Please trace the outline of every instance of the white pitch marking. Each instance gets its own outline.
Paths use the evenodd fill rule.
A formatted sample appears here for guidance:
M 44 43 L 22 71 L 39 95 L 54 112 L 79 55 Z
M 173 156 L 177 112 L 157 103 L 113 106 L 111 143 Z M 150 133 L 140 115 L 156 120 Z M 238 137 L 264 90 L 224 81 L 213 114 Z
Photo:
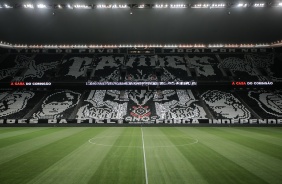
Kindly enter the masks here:
M 141 127 L 142 138 L 143 152 L 144 160 L 145 174 L 146 184 L 148 184 L 148 177 L 147 172 L 146 159 L 145 148 L 144 143 L 144 139 L 142 125 Z
M 103 144 L 92 141 L 94 140 L 101 139 L 107 137 L 118 137 L 116 136 L 104 136 L 102 137 L 94 137 L 88 140 L 89 143 L 92 144 L 100 146 L 111 147 L 111 146 L 115 147 L 126 148 L 140 148 L 144 149 L 143 148 L 142 146 L 118 146 L 110 144 Z M 149 148 L 168 148 L 176 146 L 177 147 L 187 146 L 195 144 L 199 142 L 198 139 L 192 138 L 193 137 L 181 136 L 174 136 L 172 137 L 177 137 L 186 139 L 190 139 L 194 141 L 193 142 L 185 144 L 176 145 L 172 145 L 156 146 L 149 146 L 145 147 L 148 149 Z M 145 137 L 157 137 L 161 135 L 159 135 L 148 135 Z M 123 136 L 128 136 L 132 137 L 132 135 L 120 135 Z

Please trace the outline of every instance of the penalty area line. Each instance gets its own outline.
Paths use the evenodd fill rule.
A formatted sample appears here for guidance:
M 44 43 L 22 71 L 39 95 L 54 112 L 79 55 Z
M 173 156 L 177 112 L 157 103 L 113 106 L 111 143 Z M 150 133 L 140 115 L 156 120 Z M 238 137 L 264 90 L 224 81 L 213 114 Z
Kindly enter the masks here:
M 142 140 L 143 154 L 144 162 L 145 176 L 146 184 L 148 184 L 148 176 L 147 171 L 146 158 L 145 149 L 144 142 L 144 138 L 142 126 L 141 126 Z

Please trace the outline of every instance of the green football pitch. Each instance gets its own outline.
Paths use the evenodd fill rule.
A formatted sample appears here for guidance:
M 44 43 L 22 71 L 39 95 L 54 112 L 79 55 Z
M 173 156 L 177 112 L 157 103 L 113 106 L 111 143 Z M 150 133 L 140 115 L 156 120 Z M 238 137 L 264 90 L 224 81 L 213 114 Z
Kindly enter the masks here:
M 0 184 L 11 184 L 18 183 L 43 184 L 47 183 L 54 184 L 82 184 L 86 183 L 105 184 L 121 183 L 126 184 L 153 184 L 208 183 L 221 184 L 238 183 L 282 183 L 282 128 L 248 127 L 148 127 L 60 127 L 44 128 L 40 127 L 34 128 L 6 128 L 0 128 Z

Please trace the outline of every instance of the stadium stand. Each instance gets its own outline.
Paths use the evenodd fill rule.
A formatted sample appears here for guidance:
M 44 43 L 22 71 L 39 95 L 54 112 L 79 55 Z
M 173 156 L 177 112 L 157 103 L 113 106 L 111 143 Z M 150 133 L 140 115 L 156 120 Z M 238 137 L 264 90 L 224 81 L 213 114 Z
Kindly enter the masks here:
M 125 81 L 136 82 L 141 82 L 158 81 L 157 76 L 154 69 L 156 68 L 156 58 L 153 56 L 146 56 L 142 55 L 138 56 L 132 56 L 129 56 L 126 61 L 127 72 L 126 74 Z
M 196 70 L 197 76 L 197 80 L 200 81 L 217 81 L 222 80 L 220 81 L 225 81 L 229 80 L 227 76 L 223 74 L 223 72 L 219 66 L 219 62 L 217 58 L 217 55 L 213 54 L 204 54 L 206 55 L 201 54 L 195 55 L 190 55 L 189 53 L 188 58 L 188 62 L 189 68 L 195 68 Z
M 273 57 L 273 65 L 269 66 L 271 67 L 266 68 L 266 70 L 272 81 L 276 82 L 280 82 L 282 81 L 281 64 L 282 58 L 282 54 L 280 53 L 276 53 Z
M 246 106 L 245 107 L 237 97 L 231 91 L 217 90 L 208 90 L 206 91 L 202 91 L 200 96 L 207 105 L 210 111 L 215 118 L 224 119 L 224 118 L 233 119 L 248 119 L 253 117 L 253 116 Z
M 38 82 L 42 81 L 45 82 L 50 81 L 50 78 L 54 76 L 54 73 L 63 56 L 62 54 L 38 54 L 33 58 L 35 59 L 31 60 L 27 68 L 23 74 L 19 78 L 20 81 L 26 81 L 31 82 L 35 81 Z
M 81 95 L 81 92 L 77 91 L 64 90 L 60 90 L 58 91 L 53 91 L 46 95 L 41 104 L 39 108 L 33 113 L 31 118 L 42 119 L 59 119 L 63 118 L 68 119 L 70 116 L 75 107 L 78 103 L 80 99 Z
M 261 73 L 261 71 L 269 68 L 272 63 L 272 58 L 271 54 L 266 55 L 262 55 L 247 53 L 249 54 L 223 54 L 219 55 L 219 57 L 221 61 L 218 67 L 221 68 L 229 70 L 234 74 L 233 77 L 234 80 L 255 81 L 268 81 L 268 78 Z
M 259 114 L 260 118 L 266 119 L 277 118 L 281 118 L 282 116 L 282 110 L 281 106 L 282 100 L 282 95 L 281 90 L 276 90 L 272 91 L 268 90 L 252 90 L 248 91 L 244 90 L 238 90 L 236 93 L 241 96 L 242 99 L 258 114 Z
M 77 113 L 76 118 L 79 119 L 91 118 L 96 119 L 122 119 L 125 115 L 126 113 L 127 103 L 123 102 L 125 103 L 120 102 L 119 95 L 120 97 L 120 91 L 116 90 L 92 90 L 87 92 L 84 96 L 83 102 Z
M 120 72 L 121 66 L 124 66 L 124 56 L 122 55 L 98 55 L 95 61 L 94 72 L 94 76 L 91 76 L 92 80 L 95 81 L 103 82 L 106 81 L 112 82 L 116 82 L 121 80 L 121 76 Z
M 40 100 L 44 95 L 45 91 L 36 91 L 24 90 L 21 90 L 17 91 L 1 91 L 0 96 L 0 117 L 2 118 L 11 119 L 9 118 L 15 119 L 26 118 L 26 116 L 34 107 Z
M 87 72 L 88 70 L 93 68 L 93 55 L 86 55 L 88 54 L 81 55 L 83 54 L 75 55 L 70 54 L 65 56 L 60 66 L 60 70 L 57 75 L 59 75 L 59 79 L 56 80 L 65 81 L 86 81 L 87 77 Z
M 3 82 L 9 82 L 18 78 L 22 78 L 21 77 L 33 60 L 32 55 L 25 55 L 17 54 L 19 55 L 14 54 L 10 54 L 5 60 L 1 62 L 0 77 L 0 81 Z
M 161 72 L 161 77 L 160 81 L 165 82 L 184 81 L 192 80 L 193 79 L 187 68 L 187 65 L 185 59 L 183 55 L 160 55 L 158 58 L 158 60 L 159 66 L 163 69 L 159 72 Z
M 186 119 L 225 119 L 278 118 L 282 116 L 281 106 L 282 102 L 279 82 L 282 76 L 279 70 L 281 54 L 268 52 L 264 53 L 193 53 L 171 54 L 163 53 L 134 55 L 123 53 L 88 53 L 84 54 L 76 52 L 77 53 L 38 53 L 22 54 L 6 53 L 1 65 L 0 74 L 0 81 L 7 89 L 2 89 L 0 96 L 0 117 L 4 119 L 12 118 L 45 119 L 122 119 L 128 122 L 152 122 L 158 119 L 173 119 L 177 120 Z M 255 85 L 251 89 L 244 86 L 249 81 L 255 82 L 264 81 L 271 83 L 270 87 L 258 84 L 259 88 Z M 30 87 L 23 83 L 27 89 L 22 88 L 12 83 L 17 81 L 30 83 L 39 82 Z M 87 82 L 101 82 L 101 86 L 91 85 L 87 86 Z M 69 85 L 74 83 L 73 88 L 59 87 L 65 83 Z M 199 83 L 193 86 L 182 83 L 187 81 Z M 131 83 L 147 82 L 135 88 Z M 107 82 L 116 82 L 117 86 L 107 86 Z M 234 81 L 244 81 L 238 84 L 231 85 Z M 41 86 L 40 82 L 50 82 L 46 85 Z M 216 88 L 212 85 L 217 85 L 217 81 L 221 84 Z
M 200 104 L 193 94 L 191 90 L 165 90 L 161 91 L 151 90 L 127 90 L 125 96 L 127 97 L 120 99 L 120 91 L 116 90 L 90 90 L 87 94 L 83 100 L 83 103 L 78 111 L 77 115 L 77 119 L 93 118 L 94 119 L 124 119 L 131 122 L 138 121 L 148 121 L 156 119 L 176 119 L 195 118 L 202 119 L 207 118 L 206 113 L 200 105 Z

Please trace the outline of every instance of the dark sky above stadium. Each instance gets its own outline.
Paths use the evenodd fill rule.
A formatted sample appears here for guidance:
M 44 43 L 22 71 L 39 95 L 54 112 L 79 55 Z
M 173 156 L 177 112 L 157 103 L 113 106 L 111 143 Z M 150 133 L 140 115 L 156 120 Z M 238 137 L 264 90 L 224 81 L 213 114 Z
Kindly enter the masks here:
M 129 9 L 103 9 L 82 10 L 27 9 L 0 9 L 0 40 L 10 42 L 15 44 L 19 43 L 36 44 L 158 44 L 221 43 L 268 43 L 282 39 L 282 8 L 268 8 L 245 8 L 203 9 L 132 9 L 132 16 Z M 67 1 L 46 1 L 30 1 L 30 3 L 79 3 L 83 4 L 114 3 L 141 3 L 141 0 L 130 2 L 122 0 L 112 1 L 108 0 L 104 1 L 91 0 L 77 1 L 73 0 Z M 172 3 L 196 3 L 205 1 L 171 1 L 166 0 L 157 2 Z M 9 4 L 21 2 L 18 0 L 9 0 Z M 144 0 L 142 3 L 155 3 L 151 1 Z M 6 3 L 6 1 L 0 0 L 0 4 Z M 223 1 L 215 1 L 219 4 Z M 225 2 L 235 2 L 230 0 Z M 254 2 L 252 1 L 243 1 L 246 2 Z

